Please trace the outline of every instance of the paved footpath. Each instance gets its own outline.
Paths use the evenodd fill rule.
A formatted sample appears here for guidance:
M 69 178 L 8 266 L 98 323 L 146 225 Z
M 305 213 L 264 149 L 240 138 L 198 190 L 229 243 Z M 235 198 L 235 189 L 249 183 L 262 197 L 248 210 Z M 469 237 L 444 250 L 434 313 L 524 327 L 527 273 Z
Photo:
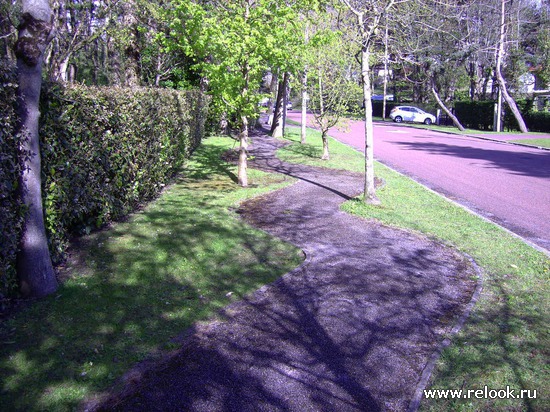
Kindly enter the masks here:
M 128 374 L 126 387 L 99 406 L 95 410 L 156 411 L 402 411 L 415 409 L 436 353 L 445 335 L 451 331 L 466 311 L 477 286 L 475 270 L 470 261 L 450 250 L 418 236 L 353 217 L 340 211 L 339 204 L 360 192 L 363 183 L 361 175 L 282 163 L 273 154 L 282 143 L 262 135 L 254 136 L 251 151 L 254 160 L 250 166 L 295 177 L 299 182 L 284 189 L 246 202 L 238 211 L 244 220 L 303 249 L 306 255 L 305 262 L 298 268 L 248 297 L 225 308 L 219 320 L 198 324 L 181 338 L 181 347 L 162 361 Z

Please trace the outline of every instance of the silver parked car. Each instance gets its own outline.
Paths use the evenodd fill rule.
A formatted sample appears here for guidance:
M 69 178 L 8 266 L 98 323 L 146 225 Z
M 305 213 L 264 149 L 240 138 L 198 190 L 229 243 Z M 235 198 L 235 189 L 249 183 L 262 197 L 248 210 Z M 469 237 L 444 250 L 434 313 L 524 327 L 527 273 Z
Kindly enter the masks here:
M 410 122 L 416 122 L 423 123 L 429 125 L 436 122 L 436 117 L 431 114 L 424 111 L 416 107 L 410 106 L 397 106 L 391 110 L 390 115 L 391 119 L 398 123 L 405 121 Z

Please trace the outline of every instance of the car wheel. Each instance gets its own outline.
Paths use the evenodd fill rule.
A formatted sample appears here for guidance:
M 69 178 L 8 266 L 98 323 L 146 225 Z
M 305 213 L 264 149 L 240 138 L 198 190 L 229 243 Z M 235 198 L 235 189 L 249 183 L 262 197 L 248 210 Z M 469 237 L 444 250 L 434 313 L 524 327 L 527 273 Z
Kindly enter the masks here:
M 394 121 L 398 123 L 402 122 L 402 120 L 403 120 L 401 116 L 396 116 L 394 119 Z
M 433 124 L 432 123 L 432 120 L 430 118 L 426 118 L 424 121 L 424 124 L 429 125 Z

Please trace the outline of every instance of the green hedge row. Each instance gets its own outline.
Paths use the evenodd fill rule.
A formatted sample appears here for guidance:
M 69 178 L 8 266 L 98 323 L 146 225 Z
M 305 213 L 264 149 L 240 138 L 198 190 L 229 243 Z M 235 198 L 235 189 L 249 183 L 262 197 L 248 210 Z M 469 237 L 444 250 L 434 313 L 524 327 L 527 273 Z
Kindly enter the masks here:
M 493 126 L 494 110 L 494 101 L 461 101 L 459 102 L 455 102 L 454 107 L 455 111 L 454 113 L 464 127 L 480 130 L 492 130 Z
M 53 261 L 57 264 L 62 258 L 68 238 L 72 235 L 86 233 L 111 221 L 116 220 L 136 209 L 140 204 L 157 196 L 164 186 L 180 169 L 183 162 L 198 145 L 203 135 L 207 109 L 205 97 L 198 91 L 185 92 L 162 89 L 89 88 L 81 86 L 66 88 L 55 86 L 43 91 L 41 107 L 41 141 L 45 219 Z M 6 284 L 13 284 L 13 259 L 8 257 L 0 275 Z M 12 241 L 8 246 L 11 258 L 15 254 Z M 20 214 L 20 209 L 13 202 L 11 206 Z M 8 173 L 18 174 L 17 166 Z
M 541 132 L 550 133 L 550 112 L 545 112 L 541 111 L 537 112 L 531 111 L 526 114 L 524 119 L 530 131 L 535 132 Z
M 4 61 L 0 61 L 0 235 L 0 310 L 2 305 L 3 295 L 12 290 L 16 287 L 15 278 L 15 268 L 14 264 L 22 221 L 21 217 L 22 209 L 17 197 L 18 177 L 22 171 L 17 159 L 17 151 L 18 143 L 14 131 L 16 126 L 15 103 L 16 99 L 17 81 L 13 68 Z
M 465 127 L 481 130 L 493 130 L 494 105 L 495 101 L 463 101 L 461 102 L 455 102 L 455 113 L 458 118 Z M 517 100 L 516 103 L 520 111 L 529 130 L 535 132 L 550 132 L 550 112 L 539 112 L 533 111 L 533 100 Z M 503 126 L 507 130 L 519 130 L 517 122 L 510 110 L 505 105 L 504 110 Z

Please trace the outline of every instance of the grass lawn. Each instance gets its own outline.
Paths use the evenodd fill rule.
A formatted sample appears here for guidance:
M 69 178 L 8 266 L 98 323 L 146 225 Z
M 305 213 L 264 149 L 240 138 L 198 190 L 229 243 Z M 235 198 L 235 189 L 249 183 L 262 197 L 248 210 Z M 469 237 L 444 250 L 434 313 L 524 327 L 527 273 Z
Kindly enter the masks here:
M 63 272 L 65 282 L 54 296 L 36 302 L 0 323 L 0 411 L 62 411 L 73 410 L 85 398 L 106 389 L 134 364 L 163 350 L 174 349 L 169 341 L 197 321 L 213 316 L 220 308 L 282 275 L 299 264 L 304 258 L 299 250 L 243 224 L 230 209 L 246 198 L 289 184 L 291 178 L 249 170 L 250 181 L 256 187 L 241 189 L 234 183 L 236 168 L 220 161 L 219 156 L 235 142 L 227 138 L 212 138 L 206 140 L 188 163 L 179 180 L 167 189 L 161 197 L 125 222 L 81 239 L 79 248 Z
M 511 140 L 511 142 L 521 143 L 524 144 L 541 147 L 550 148 L 550 139 L 546 138 L 548 139 L 527 139 Z
M 452 246 L 473 257 L 484 272 L 483 291 L 463 330 L 453 340 L 453 344 L 443 352 L 429 387 L 440 389 L 489 389 L 500 390 L 509 387 L 516 390 L 516 396 L 521 389 L 537 390 L 537 399 L 502 400 L 498 399 L 424 400 L 420 409 L 432 411 L 448 410 L 453 411 L 550 411 L 550 315 L 550 260 L 548 256 L 536 250 L 497 226 L 471 213 L 428 190 L 412 180 L 376 162 L 375 171 L 387 184 L 376 193 L 382 202 L 381 206 L 367 206 L 359 198 L 346 202 L 342 207 L 345 211 L 390 225 L 422 233 Z M 362 154 L 331 139 L 330 143 L 331 161 L 320 161 L 322 150 L 319 132 L 309 130 L 307 146 L 299 145 L 299 129 L 288 129 L 287 137 L 295 143 L 279 150 L 279 156 L 288 161 L 356 171 L 364 170 Z

